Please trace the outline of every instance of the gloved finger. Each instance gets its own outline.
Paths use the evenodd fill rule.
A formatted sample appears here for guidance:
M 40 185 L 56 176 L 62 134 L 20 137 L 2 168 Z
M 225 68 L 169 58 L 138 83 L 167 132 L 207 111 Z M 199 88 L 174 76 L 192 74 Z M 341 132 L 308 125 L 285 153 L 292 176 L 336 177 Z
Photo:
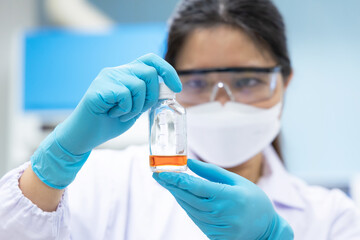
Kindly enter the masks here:
M 163 78 L 165 83 L 172 91 L 176 92 L 180 92 L 182 88 L 182 85 L 176 71 L 170 64 L 160 57 L 154 54 L 150 53 L 143 56 L 137 59 L 137 61 L 139 61 L 149 66 L 150 66 L 154 67 L 157 71 L 158 75 L 159 75 Z
M 145 102 L 143 107 L 142 112 L 145 112 L 157 102 L 159 97 L 159 82 L 157 70 L 153 67 L 147 65 L 141 62 L 137 61 L 130 64 L 130 67 L 133 74 L 146 83 L 146 93 Z
M 170 184 L 167 184 L 159 178 L 157 173 L 153 173 L 153 178 L 161 185 L 165 188 L 177 199 L 179 199 L 189 204 L 190 205 L 194 208 L 200 211 L 208 212 L 212 211 L 212 208 L 208 203 L 209 200 L 207 198 L 203 198 L 196 196 L 185 190 L 180 189 Z
M 182 208 L 189 214 L 195 218 L 199 221 L 206 224 L 215 225 L 225 225 L 225 223 L 221 223 L 220 220 L 221 222 L 220 214 L 218 214 L 214 211 L 215 212 L 203 212 L 196 209 L 187 203 L 180 199 L 178 199 L 176 198 L 177 201 Z
M 113 138 L 118 136 L 126 131 L 136 122 L 137 118 L 135 117 L 134 117 L 125 122 L 119 120 L 120 119 L 119 118 L 115 120 L 118 120 L 117 122 L 117 126 L 115 127 L 114 128 L 112 132 L 113 134 Z
M 132 108 L 132 99 L 130 91 L 125 87 L 119 87 L 118 91 L 122 96 L 122 98 L 117 101 L 119 101 L 117 105 L 109 110 L 108 113 L 109 116 L 113 118 L 116 118 L 126 114 L 130 112 Z
M 143 113 L 140 113 L 133 118 L 133 119 L 137 120 L 142 114 Z
M 145 102 L 146 88 L 146 84 L 142 81 L 135 77 L 130 77 L 130 75 L 128 79 L 122 81 L 126 87 L 130 90 L 131 94 L 132 104 L 132 108 L 130 112 L 120 117 L 119 120 L 125 122 L 139 114 L 142 110 Z
M 158 175 L 161 180 L 163 180 L 165 183 L 173 185 L 178 188 L 185 190 L 199 197 L 206 198 L 210 198 L 214 197 L 217 193 L 223 189 L 223 185 L 222 187 L 221 184 L 215 183 L 209 181 L 194 177 L 184 173 L 166 172 L 162 172 Z
M 107 68 L 102 70 L 97 79 L 93 81 L 88 90 L 81 101 L 79 105 L 83 104 L 88 109 L 95 114 L 104 114 L 109 112 L 112 108 L 116 106 L 121 102 L 121 107 L 123 110 L 123 112 L 129 112 L 132 106 L 132 102 L 130 93 L 127 87 L 121 83 L 113 81 L 105 81 L 102 79 L 106 79 L 111 76 L 114 70 L 110 68 Z
M 226 170 L 213 164 L 202 162 L 198 160 L 190 159 L 188 159 L 187 164 L 191 171 L 198 175 L 199 176 L 213 182 L 221 183 L 230 185 L 234 185 L 235 183 L 241 176 Z

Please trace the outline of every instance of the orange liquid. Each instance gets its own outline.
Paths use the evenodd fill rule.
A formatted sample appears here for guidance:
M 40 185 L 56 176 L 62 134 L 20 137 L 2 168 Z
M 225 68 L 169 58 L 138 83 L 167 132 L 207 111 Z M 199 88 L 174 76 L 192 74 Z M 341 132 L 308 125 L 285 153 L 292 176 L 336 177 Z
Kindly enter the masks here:
M 149 157 L 150 161 L 150 166 L 152 167 L 168 165 L 177 166 L 183 166 L 187 164 L 187 156 L 185 155 L 181 155 L 163 156 L 152 155 Z

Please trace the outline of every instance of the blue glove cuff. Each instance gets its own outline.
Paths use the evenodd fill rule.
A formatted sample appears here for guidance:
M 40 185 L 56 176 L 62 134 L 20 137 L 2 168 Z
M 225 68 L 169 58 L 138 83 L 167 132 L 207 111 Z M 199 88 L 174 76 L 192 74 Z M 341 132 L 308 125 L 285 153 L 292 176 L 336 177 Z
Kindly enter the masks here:
M 77 173 L 81 168 L 89 156 L 91 151 L 80 155 L 74 155 L 66 150 L 57 142 L 54 131 L 43 141 L 39 147 L 31 157 L 31 161 L 32 169 L 42 182 L 49 186 L 53 188 L 59 189 L 63 189 L 67 187 L 75 178 Z

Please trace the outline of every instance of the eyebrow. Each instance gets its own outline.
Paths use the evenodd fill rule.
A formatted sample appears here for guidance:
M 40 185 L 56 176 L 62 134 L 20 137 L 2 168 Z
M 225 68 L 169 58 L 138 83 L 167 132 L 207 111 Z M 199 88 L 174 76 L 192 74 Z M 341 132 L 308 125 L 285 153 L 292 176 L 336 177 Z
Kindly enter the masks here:
M 177 70 L 178 75 L 200 74 L 215 72 L 250 72 L 269 73 L 276 73 L 281 71 L 281 66 L 276 66 L 274 67 L 265 68 L 255 67 L 236 67 L 216 68 L 211 68 L 197 69 L 181 70 Z

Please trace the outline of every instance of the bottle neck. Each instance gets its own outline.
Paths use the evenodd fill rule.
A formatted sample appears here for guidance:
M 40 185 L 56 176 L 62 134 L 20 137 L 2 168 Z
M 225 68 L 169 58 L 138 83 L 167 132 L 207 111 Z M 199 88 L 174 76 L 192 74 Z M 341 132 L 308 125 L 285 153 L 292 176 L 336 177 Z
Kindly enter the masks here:
M 165 84 L 166 83 L 160 83 L 159 88 L 159 99 L 171 99 L 175 98 L 175 93 L 168 88 Z
M 175 99 L 176 98 L 174 93 L 160 93 L 159 96 L 159 100 L 162 99 Z

